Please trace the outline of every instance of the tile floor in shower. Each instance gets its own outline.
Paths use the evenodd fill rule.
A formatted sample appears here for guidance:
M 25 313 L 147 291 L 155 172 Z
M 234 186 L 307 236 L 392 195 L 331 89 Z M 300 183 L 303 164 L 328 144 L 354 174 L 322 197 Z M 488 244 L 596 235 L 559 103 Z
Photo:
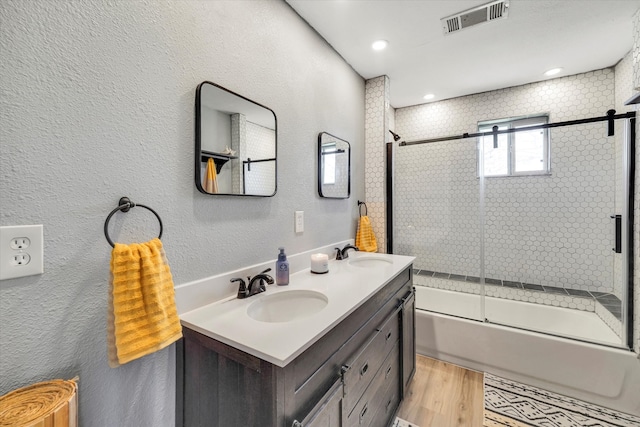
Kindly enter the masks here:
M 578 289 L 570 289 L 561 287 L 486 278 L 485 281 L 484 296 L 501 299 L 524 302 L 545 306 L 572 309 L 576 314 L 576 319 L 582 316 L 577 311 L 589 312 L 595 315 L 619 340 L 622 336 L 622 304 L 619 298 L 610 293 L 598 292 L 591 292 Z M 483 294 L 479 277 L 432 271 L 415 267 L 414 272 L 414 284 L 437 289 L 475 295 Z
M 508 288 L 499 290 L 497 286 L 487 286 L 484 293 L 485 299 L 481 297 L 482 292 L 469 292 L 452 290 L 452 286 L 459 282 L 415 275 L 413 280 L 416 287 L 416 309 L 472 320 L 485 321 L 492 324 L 519 328 L 525 330 L 619 347 L 622 343 L 621 332 L 621 322 L 592 298 L 550 295 L 542 299 L 539 291 L 515 290 Z M 467 287 L 474 291 L 478 291 L 479 285 L 472 287 L 467 282 Z M 532 302 L 537 298 L 540 302 Z
M 565 288 L 553 286 L 527 283 L 490 278 L 485 278 L 485 285 L 492 287 L 499 287 L 524 290 L 544 293 L 561 296 L 588 298 L 594 300 L 600 304 L 612 315 L 620 322 L 622 319 L 622 303 L 620 299 L 613 294 L 609 293 L 589 291 Z M 480 278 L 475 276 L 468 276 L 442 272 L 437 272 L 424 269 L 414 269 L 414 275 L 461 282 L 466 282 L 477 285 L 480 283 Z M 464 292 L 461 288 L 456 290 Z

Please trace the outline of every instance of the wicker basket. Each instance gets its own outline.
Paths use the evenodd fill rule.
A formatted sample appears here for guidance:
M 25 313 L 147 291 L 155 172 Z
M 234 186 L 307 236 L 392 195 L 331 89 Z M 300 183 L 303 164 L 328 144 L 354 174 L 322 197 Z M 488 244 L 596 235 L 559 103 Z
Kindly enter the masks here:
M 75 380 L 52 380 L 31 385 L 12 391 L 0 398 L 0 427 L 77 427 L 77 385 Z

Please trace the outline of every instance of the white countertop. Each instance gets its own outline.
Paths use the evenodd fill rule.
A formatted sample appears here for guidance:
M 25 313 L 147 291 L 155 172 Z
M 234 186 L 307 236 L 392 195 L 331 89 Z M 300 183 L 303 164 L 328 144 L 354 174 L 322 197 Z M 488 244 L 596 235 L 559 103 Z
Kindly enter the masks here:
M 329 261 L 329 272 L 325 274 L 313 274 L 308 269 L 300 271 L 290 276 L 290 285 L 284 286 L 268 285 L 266 292 L 243 299 L 238 299 L 234 296 L 180 314 L 181 324 L 198 332 L 281 367 L 284 367 L 349 315 L 412 263 L 415 258 L 408 256 L 366 253 L 349 251 L 349 259 L 339 261 L 333 260 Z M 247 315 L 247 307 L 265 296 L 292 290 L 312 290 L 323 293 L 328 299 L 328 304 L 324 309 L 307 317 L 289 322 L 273 323 L 255 320 Z M 359 265 L 349 262 L 361 258 L 375 258 L 384 259 L 390 262 L 372 262 Z

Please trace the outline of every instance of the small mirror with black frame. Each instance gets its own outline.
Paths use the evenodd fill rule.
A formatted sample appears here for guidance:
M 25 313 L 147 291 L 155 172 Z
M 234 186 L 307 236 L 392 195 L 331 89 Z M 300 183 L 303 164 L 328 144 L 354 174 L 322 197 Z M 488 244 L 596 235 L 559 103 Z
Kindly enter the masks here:
M 325 198 L 346 199 L 350 197 L 350 144 L 346 141 L 326 132 L 321 132 L 318 136 L 318 192 L 320 196 Z
M 275 195 L 277 188 L 277 163 L 276 159 L 277 139 L 277 122 L 275 114 L 271 109 L 211 82 L 206 81 L 197 86 L 196 99 L 195 183 L 198 190 L 204 194 L 217 195 L 237 195 L 267 197 Z

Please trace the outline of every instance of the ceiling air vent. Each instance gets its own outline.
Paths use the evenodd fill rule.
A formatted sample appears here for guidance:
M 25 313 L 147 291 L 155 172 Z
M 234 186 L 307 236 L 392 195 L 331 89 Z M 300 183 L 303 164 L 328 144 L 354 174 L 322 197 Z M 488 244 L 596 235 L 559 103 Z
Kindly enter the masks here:
M 478 24 L 508 17 L 509 0 L 494 1 L 484 5 L 458 13 L 440 20 L 443 26 L 444 34 L 449 34 Z
M 456 18 L 451 18 L 446 20 L 445 34 L 451 32 L 460 30 L 460 22 L 457 16 Z

